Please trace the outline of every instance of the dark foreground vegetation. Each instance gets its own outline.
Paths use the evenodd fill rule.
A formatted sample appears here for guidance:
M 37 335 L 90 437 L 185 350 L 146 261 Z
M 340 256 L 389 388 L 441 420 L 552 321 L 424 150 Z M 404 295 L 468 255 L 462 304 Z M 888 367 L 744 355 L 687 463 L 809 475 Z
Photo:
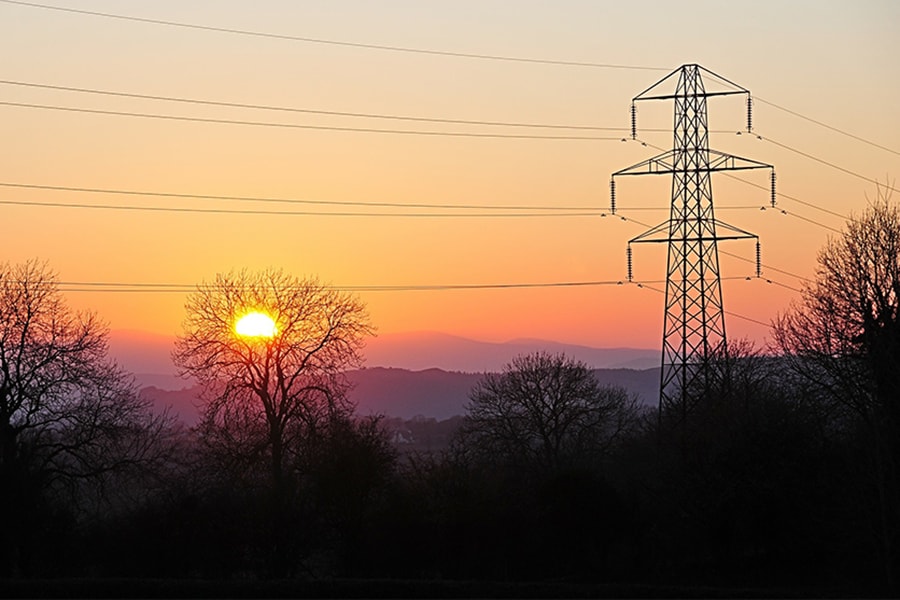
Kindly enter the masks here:
M 358 419 L 345 400 L 343 370 L 358 363 L 359 339 L 368 327 L 359 303 L 309 281 L 296 281 L 278 272 L 221 276 L 188 300 L 189 318 L 174 360 L 204 385 L 205 418 L 192 430 L 153 413 L 105 355 L 104 332 L 93 319 L 67 312 L 46 269 L 34 263 L 4 269 L 0 347 L 0 592 L 5 596 L 113 596 L 520 597 L 897 596 L 900 565 L 900 214 L 885 202 L 875 206 L 821 253 L 818 279 L 774 325 L 777 352 L 760 353 L 745 343 L 732 343 L 727 353 L 711 357 L 695 387 L 679 391 L 660 411 L 642 408 L 622 389 L 597 385 L 587 366 L 561 356 L 538 354 L 516 357 L 502 373 L 487 376 L 473 389 L 466 414 L 446 451 L 398 453 L 380 419 Z M 278 315 L 279 335 L 262 340 L 237 338 L 226 326 L 249 305 Z
M 585 421 L 593 437 L 580 444 L 575 428 L 564 431 L 560 443 L 527 455 L 516 446 L 536 438 L 539 425 L 555 435 L 550 421 L 523 422 L 502 434 L 501 422 L 476 430 L 470 416 L 450 452 L 397 457 L 375 421 L 331 421 L 293 457 L 284 504 L 275 506 L 264 468 L 249 459 L 245 466 L 230 464 L 201 444 L 195 432 L 180 432 L 177 452 L 150 475 L 120 478 L 106 496 L 91 505 L 37 492 L 6 514 L 18 525 L 15 539 L 4 539 L 7 595 L 68 596 L 419 596 L 713 596 L 876 595 L 889 593 L 889 573 L 897 574 L 897 560 L 885 554 L 884 516 L 879 503 L 880 475 L 871 455 L 871 438 L 862 423 L 848 415 L 824 413 L 807 387 L 794 387 L 776 360 L 743 356 L 727 363 L 742 384 L 734 391 L 715 390 L 692 408 L 690 421 L 673 414 L 639 413 L 618 390 L 598 389 L 618 397 L 618 423 Z M 582 406 L 575 403 L 559 413 L 565 417 Z
M 861 593 L 859 588 L 836 589 L 819 586 L 803 588 L 747 588 L 673 585 L 584 583 L 560 581 L 531 581 L 521 582 L 499 581 L 347 579 L 309 580 L 299 579 L 253 580 L 117 579 L 113 578 L 79 579 L 58 579 L 0 581 L 0 593 L 9 598 L 294 598 L 645 598 L 831 598 L 881 596 L 876 588 Z

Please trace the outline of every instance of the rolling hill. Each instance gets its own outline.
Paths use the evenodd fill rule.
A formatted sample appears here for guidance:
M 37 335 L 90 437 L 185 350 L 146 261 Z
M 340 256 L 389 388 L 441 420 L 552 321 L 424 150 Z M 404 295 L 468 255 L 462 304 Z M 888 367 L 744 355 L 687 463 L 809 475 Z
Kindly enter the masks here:
M 349 376 L 354 386 L 349 398 L 357 405 L 357 413 L 361 415 L 377 414 L 408 419 L 419 417 L 442 419 L 464 414 L 470 390 L 482 375 L 477 373 L 454 372 L 437 369 L 414 371 L 405 369 L 376 367 L 349 372 Z M 655 404 L 658 392 L 659 368 L 642 370 L 624 369 L 594 369 L 595 378 L 603 385 L 618 385 L 637 395 L 644 404 Z M 141 394 L 161 408 L 167 406 L 182 420 L 191 426 L 196 423 L 199 413 L 196 387 L 188 387 L 178 390 L 166 390 L 151 385 L 142 389 Z

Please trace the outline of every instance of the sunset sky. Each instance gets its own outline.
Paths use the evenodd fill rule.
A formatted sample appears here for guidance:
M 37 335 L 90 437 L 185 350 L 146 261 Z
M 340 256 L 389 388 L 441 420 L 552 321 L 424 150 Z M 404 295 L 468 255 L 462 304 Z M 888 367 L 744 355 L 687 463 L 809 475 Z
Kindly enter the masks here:
M 668 217 L 669 177 L 628 178 L 617 185 L 621 219 L 600 216 L 609 206 L 609 174 L 658 153 L 627 138 L 631 98 L 683 63 L 698 63 L 753 92 L 755 136 L 735 135 L 746 123 L 744 100 L 735 96 L 710 100 L 711 146 L 719 150 L 776 165 L 781 212 L 757 208 L 768 205 L 767 183 L 769 173 L 752 171 L 713 177 L 718 218 L 761 236 L 765 281 L 742 279 L 754 273 L 752 242 L 724 242 L 720 249 L 749 260 L 721 256 L 729 336 L 765 341 L 770 320 L 798 296 L 795 290 L 814 273 L 816 252 L 851 213 L 862 210 L 877 181 L 900 177 L 900 2 L 882 1 L 641 2 L 481 0 L 417 1 L 45 0 L 45 5 L 202 26 L 192 28 L 54 10 L 0 0 L 0 184 L 3 261 L 44 258 L 58 273 L 72 307 L 95 310 L 113 328 L 174 335 L 183 321 L 185 288 L 231 269 L 277 267 L 342 287 L 382 287 L 611 282 L 573 287 L 361 291 L 379 332 L 437 331 L 489 341 L 532 337 L 599 346 L 660 347 L 664 297 L 648 288 L 614 283 L 626 278 L 626 240 Z M 656 102 L 638 105 L 638 136 L 653 145 L 671 148 L 672 103 Z M 60 90 L 35 85 L 365 115 L 369 117 L 228 107 Z M 656 282 L 666 276 L 664 247 L 635 247 L 634 279 Z M 127 195 L 10 186 L 37 186 L 317 201 L 321 204 Z M 59 204 L 219 209 L 240 213 L 176 212 L 64 207 Z M 217 123 L 78 112 L 59 107 L 245 122 Z M 505 123 L 488 125 L 377 118 L 372 115 Z M 520 123 L 622 129 L 608 130 L 513 127 Z M 776 108 L 774 104 L 856 136 L 860 141 Z M 523 207 L 579 208 L 568 216 Z M 174 291 L 136 290 L 147 284 L 175 284 Z M 462 206 L 466 209 L 382 206 L 386 204 Z M 117 293 L 96 284 L 130 284 Z M 246 122 L 301 125 L 297 127 L 251 125 Z M 253 214 L 246 211 L 280 211 L 294 214 Z M 209 28 L 265 33 L 249 35 Z

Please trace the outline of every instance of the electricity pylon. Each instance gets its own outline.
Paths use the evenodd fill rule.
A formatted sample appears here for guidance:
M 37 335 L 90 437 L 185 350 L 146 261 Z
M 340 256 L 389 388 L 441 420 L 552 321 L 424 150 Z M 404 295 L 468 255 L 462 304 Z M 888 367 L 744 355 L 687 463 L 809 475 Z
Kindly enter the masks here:
M 670 218 L 628 242 L 628 279 L 632 280 L 631 243 L 668 243 L 668 249 L 660 390 L 660 409 L 678 407 L 683 419 L 689 410 L 692 398 L 708 389 L 711 382 L 711 360 L 716 356 L 727 356 L 727 348 L 717 243 L 724 240 L 756 239 L 756 276 L 760 270 L 758 236 L 718 220 L 714 216 L 711 175 L 715 171 L 755 169 L 771 169 L 771 203 L 775 203 L 774 168 L 770 165 L 709 149 L 707 114 L 707 97 L 740 94 L 747 94 L 747 132 L 752 131 L 752 102 L 749 91 L 696 64 L 685 64 L 633 98 L 631 107 L 632 138 L 637 139 L 635 102 L 647 100 L 674 100 L 674 137 L 672 150 L 614 173 L 611 182 L 611 212 L 615 213 L 615 177 L 650 174 L 659 175 L 672 174 Z M 727 88 L 720 91 L 706 91 L 701 74 L 708 75 Z M 677 78 L 675 91 L 666 93 L 662 88 Z

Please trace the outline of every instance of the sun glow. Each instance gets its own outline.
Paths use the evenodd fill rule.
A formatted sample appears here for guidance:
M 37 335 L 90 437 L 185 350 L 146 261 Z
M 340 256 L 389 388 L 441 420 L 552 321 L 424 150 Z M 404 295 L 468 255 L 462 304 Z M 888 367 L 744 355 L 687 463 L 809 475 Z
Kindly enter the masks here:
M 246 337 L 259 337 L 272 338 L 278 333 L 276 325 L 273 319 L 267 314 L 260 312 L 251 312 L 240 318 L 235 324 L 235 331 L 238 335 Z

